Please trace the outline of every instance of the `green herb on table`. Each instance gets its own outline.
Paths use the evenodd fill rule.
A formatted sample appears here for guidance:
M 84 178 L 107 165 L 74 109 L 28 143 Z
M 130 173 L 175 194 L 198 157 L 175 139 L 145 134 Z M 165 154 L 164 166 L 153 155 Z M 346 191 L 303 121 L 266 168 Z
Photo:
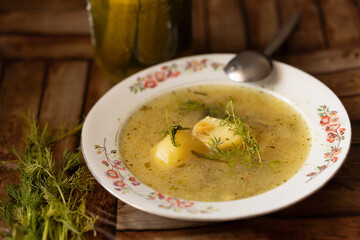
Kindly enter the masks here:
M 97 218 L 86 214 L 85 198 L 91 192 L 93 181 L 91 175 L 80 156 L 80 151 L 72 152 L 64 151 L 63 158 L 63 165 L 62 170 L 56 170 L 51 148 L 55 143 L 68 136 L 76 133 L 82 128 L 79 126 L 70 131 L 64 133 L 57 137 L 51 135 L 46 126 L 42 129 L 40 129 L 37 121 L 31 118 L 27 120 L 25 135 L 25 141 L 26 145 L 25 149 L 19 152 L 14 149 L 13 150 L 19 161 L 17 168 L 20 174 L 20 183 L 6 186 L 7 196 L 1 200 L 0 211 L 0 219 L 4 220 L 9 228 L 9 233 L 1 233 L 7 239 L 83 239 L 84 232 L 93 231 L 95 235 L 94 224 Z

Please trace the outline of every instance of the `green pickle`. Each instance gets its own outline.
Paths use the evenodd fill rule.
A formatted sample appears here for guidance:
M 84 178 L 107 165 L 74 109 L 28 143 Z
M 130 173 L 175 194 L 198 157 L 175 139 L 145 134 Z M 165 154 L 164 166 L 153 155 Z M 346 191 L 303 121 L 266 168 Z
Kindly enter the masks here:
M 176 36 L 177 32 L 175 28 L 177 26 L 171 26 L 172 22 L 170 18 L 170 12 L 167 10 L 168 6 L 168 0 L 160 0 L 156 1 L 152 0 L 142 0 L 143 5 L 141 8 L 139 18 L 138 36 L 137 57 L 138 61 L 143 64 L 153 64 L 172 56 L 177 47 L 177 41 Z
M 191 44 L 191 0 L 88 0 L 90 6 L 89 11 L 92 22 L 92 32 L 93 42 L 95 46 L 95 58 L 97 63 L 110 80 L 117 82 L 129 75 L 143 68 L 169 59 L 175 56 L 176 53 L 188 49 Z

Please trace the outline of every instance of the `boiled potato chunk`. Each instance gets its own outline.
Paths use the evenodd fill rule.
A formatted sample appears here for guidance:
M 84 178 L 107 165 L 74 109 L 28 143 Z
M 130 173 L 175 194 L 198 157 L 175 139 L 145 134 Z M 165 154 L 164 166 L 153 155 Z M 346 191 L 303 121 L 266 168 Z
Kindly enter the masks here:
M 210 143 L 210 139 L 216 137 L 217 139 L 221 139 L 221 144 L 217 145 L 219 149 L 229 149 L 235 146 L 240 146 L 243 142 L 241 136 L 234 134 L 234 132 L 230 130 L 230 127 L 226 125 L 220 126 L 221 119 L 211 117 L 207 116 L 196 124 L 193 128 L 192 134 L 198 139 L 208 146 Z
M 156 164 L 161 167 L 170 169 L 175 167 L 187 161 L 188 160 L 192 150 L 198 152 L 203 152 L 206 150 L 206 146 L 200 141 L 193 136 L 188 132 L 180 130 L 176 133 L 175 138 L 178 143 L 180 143 L 180 146 L 176 147 L 172 144 L 171 140 L 168 134 L 161 142 L 154 146 L 153 151 L 153 155 L 154 155 L 153 159 Z

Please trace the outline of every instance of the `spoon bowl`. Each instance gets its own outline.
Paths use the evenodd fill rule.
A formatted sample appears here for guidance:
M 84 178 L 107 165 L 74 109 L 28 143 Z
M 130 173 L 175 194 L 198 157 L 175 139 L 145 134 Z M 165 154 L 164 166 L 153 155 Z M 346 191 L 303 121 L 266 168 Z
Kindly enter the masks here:
M 272 72 L 273 66 L 272 62 L 269 57 L 259 52 L 253 51 L 245 51 L 239 54 L 228 63 L 224 69 L 230 79 L 234 81 L 241 82 L 251 82 L 260 80 L 265 78 Z

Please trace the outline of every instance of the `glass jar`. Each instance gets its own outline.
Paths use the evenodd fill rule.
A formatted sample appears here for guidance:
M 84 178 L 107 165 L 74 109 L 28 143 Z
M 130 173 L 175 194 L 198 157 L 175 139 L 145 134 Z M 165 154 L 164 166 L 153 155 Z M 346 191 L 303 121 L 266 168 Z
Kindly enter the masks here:
M 108 78 L 117 82 L 143 68 L 173 58 L 175 54 L 190 48 L 192 38 L 191 17 L 191 0 L 88 0 L 88 8 L 92 37 L 92 41 L 95 48 L 95 60 Z

